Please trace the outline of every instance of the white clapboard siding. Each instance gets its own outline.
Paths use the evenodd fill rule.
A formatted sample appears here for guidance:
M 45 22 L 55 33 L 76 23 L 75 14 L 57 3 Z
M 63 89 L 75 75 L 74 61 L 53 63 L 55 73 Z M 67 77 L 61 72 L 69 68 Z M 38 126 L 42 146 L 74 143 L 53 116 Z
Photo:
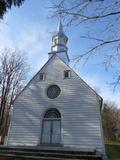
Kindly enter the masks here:
M 30 145 L 35 146 L 40 144 L 41 140 L 41 136 L 42 120 L 46 110 L 49 108 L 57 108 L 61 114 L 61 144 L 64 146 L 83 148 L 97 148 L 99 152 L 104 152 L 104 146 L 103 142 L 100 111 L 100 98 L 84 81 L 59 58 L 55 54 L 45 65 L 34 77 L 17 98 L 14 104 L 13 108 L 13 112 L 11 118 L 11 123 L 7 140 L 7 145 Z M 55 84 L 60 87 L 61 91 L 60 95 L 54 99 L 49 99 L 46 94 L 46 90 L 51 84 Z M 65 70 L 71 70 L 71 78 L 64 79 L 63 74 Z M 39 73 L 45 72 L 45 80 L 40 82 L 39 78 Z

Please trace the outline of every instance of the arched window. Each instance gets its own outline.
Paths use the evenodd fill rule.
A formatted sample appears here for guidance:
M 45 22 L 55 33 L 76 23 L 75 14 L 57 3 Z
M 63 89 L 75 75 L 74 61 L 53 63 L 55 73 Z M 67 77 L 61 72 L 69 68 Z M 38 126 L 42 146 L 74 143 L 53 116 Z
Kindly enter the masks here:
M 45 118 L 61 118 L 61 116 L 60 112 L 56 109 L 54 108 L 50 108 L 52 109 L 48 109 L 45 114 L 44 117 Z
M 60 112 L 56 109 L 55 108 L 51 108 L 47 110 L 44 116 L 42 126 L 42 132 L 41 143 L 44 144 L 60 144 L 61 136 L 61 116 Z

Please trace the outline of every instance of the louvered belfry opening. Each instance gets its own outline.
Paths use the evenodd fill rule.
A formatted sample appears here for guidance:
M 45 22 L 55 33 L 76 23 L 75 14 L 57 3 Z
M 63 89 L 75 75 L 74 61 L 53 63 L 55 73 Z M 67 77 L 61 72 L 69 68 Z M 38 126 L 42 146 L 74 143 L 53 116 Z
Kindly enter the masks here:
M 61 115 L 59 111 L 55 108 L 51 108 L 47 110 L 44 116 L 42 126 L 42 130 L 41 143 L 44 144 L 54 145 L 57 144 L 57 145 L 60 144 L 61 138 Z

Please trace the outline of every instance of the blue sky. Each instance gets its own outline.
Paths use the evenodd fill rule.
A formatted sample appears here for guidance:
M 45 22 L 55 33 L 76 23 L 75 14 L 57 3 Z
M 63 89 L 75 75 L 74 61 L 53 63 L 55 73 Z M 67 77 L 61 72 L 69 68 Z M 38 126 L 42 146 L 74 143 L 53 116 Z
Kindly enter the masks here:
M 26 56 L 31 67 L 30 76 L 31 77 L 41 68 L 48 59 L 48 52 L 50 52 L 51 44 L 51 40 L 53 33 L 56 29 L 58 19 L 54 18 L 52 19 L 48 18 L 50 13 L 47 7 L 51 5 L 49 0 L 42 1 L 38 0 L 26 0 L 24 4 L 18 9 L 13 7 L 4 17 L 4 19 L 0 24 L 0 50 L 2 50 L 6 47 L 19 49 L 25 52 Z M 82 61 L 76 65 L 71 61 L 71 65 L 73 68 L 80 76 L 84 80 L 93 88 L 98 90 L 98 93 L 106 100 L 115 101 L 120 108 L 119 96 L 120 97 L 119 89 L 118 88 L 114 94 L 113 90 L 107 83 L 113 81 L 113 72 L 106 72 L 104 67 L 101 62 L 102 62 L 101 56 L 98 56 L 91 59 L 84 65 Z M 84 25 L 79 26 L 73 26 L 68 28 L 64 28 L 65 32 L 69 39 L 68 44 L 68 53 L 71 60 L 77 55 L 82 52 L 86 50 L 86 48 L 90 45 L 87 41 L 80 39 L 80 35 L 84 35 Z M 99 24 L 95 27 L 101 27 Z

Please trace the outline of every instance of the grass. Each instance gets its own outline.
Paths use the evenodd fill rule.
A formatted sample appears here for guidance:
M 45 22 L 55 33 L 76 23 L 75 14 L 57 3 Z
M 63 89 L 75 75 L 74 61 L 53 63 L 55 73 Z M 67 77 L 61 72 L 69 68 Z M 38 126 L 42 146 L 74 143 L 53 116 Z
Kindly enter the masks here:
M 111 143 L 107 143 L 105 144 L 106 148 L 106 152 L 109 158 L 114 159 L 120 159 L 120 142 L 109 142 Z

